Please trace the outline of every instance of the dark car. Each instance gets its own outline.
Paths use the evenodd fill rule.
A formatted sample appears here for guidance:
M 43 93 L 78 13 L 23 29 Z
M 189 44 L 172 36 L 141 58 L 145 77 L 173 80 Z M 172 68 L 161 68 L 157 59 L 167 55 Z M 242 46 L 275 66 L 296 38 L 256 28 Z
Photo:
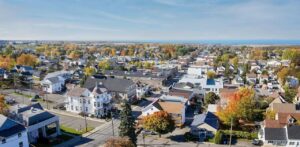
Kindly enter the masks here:
M 254 139 L 252 142 L 253 146 L 254 145 L 260 146 L 264 144 L 263 143 L 262 140 Z

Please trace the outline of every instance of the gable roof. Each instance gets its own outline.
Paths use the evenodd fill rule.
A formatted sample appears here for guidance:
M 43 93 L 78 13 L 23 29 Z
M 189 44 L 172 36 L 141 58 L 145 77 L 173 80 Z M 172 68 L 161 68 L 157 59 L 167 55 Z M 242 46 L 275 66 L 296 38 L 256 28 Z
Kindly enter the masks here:
M 1 114 L 0 115 L 0 140 L 1 140 L 8 137 L 23 131 L 25 130 L 25 127 L 18 123 L 8 118 Z
M 296 106 L 295 104 L 285 103 L 271 103 L 270 108 L 272 110 L 277 113 L 277 112 L 280 113 L 292 113 L 296 112 Z
M 61 82 L 59 81 L 59 77 L 53 77 L 46 79 L 48 80 L 53 84 L 54 84 Z
M 172 114 L 182 114 L 182 110 L 184 109 L 185 105 L 183 103 L 177 102 L 172 102 L 160 101 L 158 102 L 159 106 L 163 109 L 162 110 Z
M 194 119 L 191 125 L 192 126 L 196 126 L 196 127 L 200 125 L 205 123 L 214 128 L 217 129 L 219 128 L 219 122 L 217 116 L 210 112 L 205 113 L 207 114 L 202 114 L 196 115 L 195 114 Z
M 100 83 L 109 91 L 122 92 L 127 92 L 127 88 L 130 86 L 135 85 L 135 84 L 132 80 L 124 79 L 112 78 L 102 79 L 98 79 L 89 77 L 86 81 L 83 87 L 86 88 L 87 88 L 91 91 L 93 90 L 95 86 L 95 82 Z
M 76 87 L 74 88 L 67 93 L 68 96 L 80 97 L 85 91 L 86 90 L 88 89 L 85 88 Z
M 285 128 L 266 128 L 264 129 L 265 135 L 265 140 L 284 140 L 288 139 L 286 137 L 286 132 Z
M 293 126 L 295 125 L 287 127 L 288 135 L 288 139 L 295 139 L 299 140 L 300 138 L 299 131 L 300 133 L 300 126 Z
M 169 95 L 174 96 L 180 96 L 186 98 L 184 99 L 189 99 L 193 92 L 191 91 L 176 89 L 172 89 L 169 91 Z

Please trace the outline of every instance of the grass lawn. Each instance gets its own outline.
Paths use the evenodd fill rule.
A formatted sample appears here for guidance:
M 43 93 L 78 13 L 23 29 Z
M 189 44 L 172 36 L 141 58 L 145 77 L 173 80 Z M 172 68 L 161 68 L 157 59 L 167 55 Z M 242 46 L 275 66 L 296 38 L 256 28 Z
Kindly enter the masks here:
M 61 131 L 69 134 L 76 135 L 81 135 L 94 129 L 93 127 L 88 127 L 86 132 L 85 128 L 81 129 L 83 130 L 76 130 L 76 129 L 61 125 L 60 127 Z
M 39 142 L 31 145 L 34 147 L 50 147 L 60 144 L 73 138 L 72 136 L 64 134 L 62 134 L 60 135 L 55 138 L 49 140 L 49 142 L 45 143 L 47 142 Z

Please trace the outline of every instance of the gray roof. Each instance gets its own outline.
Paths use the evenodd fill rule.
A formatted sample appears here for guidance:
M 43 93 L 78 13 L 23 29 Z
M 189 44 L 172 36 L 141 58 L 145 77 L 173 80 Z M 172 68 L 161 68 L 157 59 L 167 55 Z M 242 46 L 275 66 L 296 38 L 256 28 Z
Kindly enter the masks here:
M 295 139 L 299 140 L 300 138 L 300 126 L 291 126 L 287 128 L 288 134 L 288 139 Z
M 27 120 L 27 124 L 25 125 L 29 126 L 42 122 L 53 117 L 54 117 L 56 116 L 48 112 L 43 110 L 33 108 L 35 109 L 31 110 L 28 110 L 22 113 L 23 119 L 23 120 Z
M 265 128 L 265 140 L 287 140 L 286 136 L 286 132 L 285 128 Z
M 135 84 L 132 80 L 124 79 L 112 78 L 102 79 L 98 79 L 89 77 L 86 81 L 83 87 L 86 88 L 87 88 L 91 91 L 93 91 L 94 87 L 96 86 L 95 83 L 96 82 L 105 87 L 108 91 L 121 92 L 127 92 L 127 88 L 130 86 L 135 85 Z
M 1 139 L 6 138 L 13 135 L 23 131 L 25 130 L 25 127 L 18 123 L 6 117 L 1 114 L 0 115 L 0 140 L 3 140 Z
M 53 77 L 46 79 L 49 80 L 51 83 L 56 84 L 54 83 L 59 83 L 59 78 L 57 77 Z
M 34 104 L 27 106 L 21 107 L 16 110 L 16 113 L 21 113 L 25 111 L 30 110 L 32 108 L 43 110 L 43 108 L 40 103 L 34 103 Z
M 217 116 L 216 117 L 213 113 L 209 112 L 205 113 L 207 114 L 202 114 L 196 115 L 195 114 L 194 119 L 191 125 L 191 126 L 195 126 L 196 127 L 200 125 L 205 123 L 214 128 L 217 129 L 219 128 L 219 122 Z

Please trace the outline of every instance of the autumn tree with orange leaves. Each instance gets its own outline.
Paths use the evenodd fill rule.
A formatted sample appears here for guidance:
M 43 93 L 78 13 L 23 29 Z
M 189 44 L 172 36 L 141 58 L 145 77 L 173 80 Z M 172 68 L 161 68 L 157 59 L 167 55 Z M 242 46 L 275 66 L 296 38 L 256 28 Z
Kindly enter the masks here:
M 17 58 L 17 64 L 21 65 L 32 66 L 36 65 L 37 63 L 37 57 L 35 55 L 29 54 L 23 54 Z
M 4 57 L 5 56 L 0 56 L 0 68 L 7 69 L 8 70 L 14 67 L 15 63 L 15 60 L 12 58 L 8 56 Z
M 229 101 L 229 102 L 226 107 L 223 108 L 221 107 L 218 108 L 217 115 L 222 122 L 226 125 L 230 125 L 232 119 L 234 124 L 236 124 L 239 120 L 248 121 L 252 121 L 254 115 L 254 111 L 253 111 L 255 106 L 254 97 L 254 93 L 253 89 L 244 87 L 245 88 L 241 88 L 238 92 L 237 91 L 234 95 Z
M 156 132 L 160 135 L 159 136 L 160 138 L 161 134 L 165 134 L 171 132 L 175 129 L 175 124 L 173 119 L 172 121 L 171 115 L 164 111 L 159 111 L 152 114 L 153 115 L 145 116 L 142 121 L 143 123 L 143 127 L 144 129 Z
M 0 114 L 5 114 L 7 111 L 7 105 L 5 104 L 5 100 L 4 95 L 0 95 Z

